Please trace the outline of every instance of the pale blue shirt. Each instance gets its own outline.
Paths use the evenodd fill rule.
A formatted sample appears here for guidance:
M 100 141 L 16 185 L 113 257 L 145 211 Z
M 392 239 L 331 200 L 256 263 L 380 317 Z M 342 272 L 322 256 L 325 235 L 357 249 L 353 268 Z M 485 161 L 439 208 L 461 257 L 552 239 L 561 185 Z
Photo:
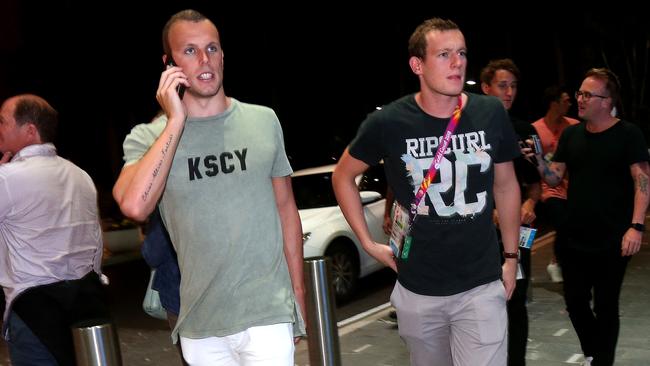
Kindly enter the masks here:
M 7 304 L 4 316 L 5 320 L 12 302 L 21 292 L 32 287 L 67 280 L 79 279 L 93 269 L 101 275 L 101 259 L 103 250 L 102 233 L 99 221 L 96 190 L 92 180 L 87 173 L 69 161 L 57 156 L 55 145 L 48 143 L 28 146 L 21 150 L 7 163 L 0 165 L 0 284 L 4 290 Z

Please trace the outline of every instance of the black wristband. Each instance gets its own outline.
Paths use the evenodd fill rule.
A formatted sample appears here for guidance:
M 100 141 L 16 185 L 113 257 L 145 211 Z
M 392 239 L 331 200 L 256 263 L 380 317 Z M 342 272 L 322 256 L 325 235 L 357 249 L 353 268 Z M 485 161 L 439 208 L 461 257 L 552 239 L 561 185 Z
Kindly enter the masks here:
M 631 223 L 630 226 L 632 228 L 643 233 L 644 231 L 645 233 L 645 225 L 640 223 Z

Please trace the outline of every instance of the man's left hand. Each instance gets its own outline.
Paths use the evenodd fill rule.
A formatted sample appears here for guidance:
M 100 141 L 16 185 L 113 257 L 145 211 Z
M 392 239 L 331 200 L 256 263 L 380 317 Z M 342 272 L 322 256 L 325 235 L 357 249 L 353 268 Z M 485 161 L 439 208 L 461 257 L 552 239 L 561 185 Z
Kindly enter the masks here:
M 621 256 L 631 256 L 639 252 L 641 244 L 642 238 L 643 233 L 633 228 L 629 228 L 626 232 L 622 239 L 621 252 Z
M 383 230 L 386 235 L 391 235 L 392 225 L 392 218 L 389 216 L 385 216 L 383 222 L 382 226 Z

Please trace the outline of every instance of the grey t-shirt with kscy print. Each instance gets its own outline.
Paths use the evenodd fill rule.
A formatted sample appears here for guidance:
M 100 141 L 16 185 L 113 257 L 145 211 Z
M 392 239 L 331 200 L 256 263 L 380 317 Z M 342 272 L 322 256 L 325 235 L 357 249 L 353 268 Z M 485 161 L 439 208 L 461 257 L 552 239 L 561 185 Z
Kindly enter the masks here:
M 283 239 L 271 178 L 290 175 L 292 171 L 284 150 L 282 131 L 275 113 L 270 108 L 242 103 L 232 98 L 231 106 L 223 113 L 213 117 L 188 119 L 176 152 L 160 204 L 162 216 L 178 255 L 181 272 L 181 310 L 173 338 L 178 334 L 188 338 L 231 335 L 251 327 L 295 321 L 295 301 L 283 250 Z M 125 158 L 127 164 L 138 160 L 155 140 L 167 121 L 162 117 L 152 123 L 137 126 L 124 142 Z M 302 320 L 299 327 L 294 324 L 294 330 L 303 330 Z

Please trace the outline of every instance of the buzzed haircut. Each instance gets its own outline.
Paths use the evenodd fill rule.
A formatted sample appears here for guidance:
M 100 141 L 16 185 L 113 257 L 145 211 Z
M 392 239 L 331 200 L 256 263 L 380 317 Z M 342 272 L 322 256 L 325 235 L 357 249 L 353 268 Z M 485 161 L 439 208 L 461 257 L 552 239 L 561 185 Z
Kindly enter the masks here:
M 451 20 L 438 18 L 432 18 L 425 21 L 417 27 L 410 37 L 409 42 L 408 49 L 410 57 L 414 56 L 424 60 L 426 53 L 427 42 L 426 35 L 431 31 L 438 31 L 459 30 L 458 25 Z
M 162 44 L 164 53 L 171 56 L 171 48 L 169 44 L 168 38 L 170 29 L 175 22 L 182 21 L 188 21 L 196 23 L 205 20 L 209 20 L 206 16 L 199 12 L 195 10 L 191 9 L 187 9 L 178 12 L 171 16 L 169 20 L 166 23 L 162 31 Z

